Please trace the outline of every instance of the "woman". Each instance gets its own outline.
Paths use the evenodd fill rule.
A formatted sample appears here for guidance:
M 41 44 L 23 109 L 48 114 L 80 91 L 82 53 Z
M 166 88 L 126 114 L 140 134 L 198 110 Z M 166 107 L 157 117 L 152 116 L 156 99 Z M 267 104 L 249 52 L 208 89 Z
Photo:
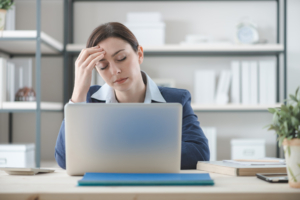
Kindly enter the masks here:
M 75 63 L 75 81 L 73 93 L 69 103 L 160 103 L 177 102 L 182 104 L 183 108 L 181 169 L 195 169 L 198 161 L 209 161 L 209 154 L 208 142 L 201 128 L 197 117 L 190 106 L 191 96 L 188 90 L 163 87 L 158 87 L 146 73 L 140 70 L 140 64 L 144 61 L 143 48 L 139 45 L 137 40 L 130 30 L 121 23 L 112 22 L 101 25 L 94 30 L 87 41 L 86 49 L 82 50 Z M 63 120 L 57 140 L 55 150 L 55 158 L 60 167 L 66 169 L 65 158 L 65 129 Z M 94 67 L 106 83 L 102 86 L 90 86 L 92 74 Z

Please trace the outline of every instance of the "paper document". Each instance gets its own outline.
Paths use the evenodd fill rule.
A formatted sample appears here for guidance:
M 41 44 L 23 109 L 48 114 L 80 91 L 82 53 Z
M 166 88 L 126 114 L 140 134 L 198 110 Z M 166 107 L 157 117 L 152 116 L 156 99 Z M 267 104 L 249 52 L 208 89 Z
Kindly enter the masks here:
M 260 159 L 244 159 L 228 160 L 223 160 L 223 162 L 234 163 L 234 164 L 249 165 L 285 165 L 285 159 L 271 158 L 262 158 Z

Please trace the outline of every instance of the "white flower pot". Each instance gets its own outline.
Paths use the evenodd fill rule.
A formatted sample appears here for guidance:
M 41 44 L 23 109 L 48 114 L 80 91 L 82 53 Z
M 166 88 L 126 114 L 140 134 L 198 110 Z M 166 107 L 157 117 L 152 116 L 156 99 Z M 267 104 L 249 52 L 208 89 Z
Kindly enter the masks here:
M 4 30 L 5 22 L 6 13 L 7 11 L 3 9 L 0 9 L 0 31 Z
M 290 140 L 284 139 L 283 144 L 285 155 L 287 170 L 289 179 L 289 183 L 290 187 L 296 188 L 300 188 L 300 139 L 294 139 Z

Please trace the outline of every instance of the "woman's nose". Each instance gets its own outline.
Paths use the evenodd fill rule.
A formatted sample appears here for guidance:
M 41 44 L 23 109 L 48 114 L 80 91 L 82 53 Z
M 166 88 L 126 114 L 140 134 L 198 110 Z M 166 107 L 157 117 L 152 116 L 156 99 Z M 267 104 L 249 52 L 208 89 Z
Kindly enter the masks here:
M 121 72 L 120 66 L 119 68 L 116 64 L 112 63 L 114 64 L 111 64 L 110 70 L 111 68 L 111 73 L 114 75 L 122 73 Z

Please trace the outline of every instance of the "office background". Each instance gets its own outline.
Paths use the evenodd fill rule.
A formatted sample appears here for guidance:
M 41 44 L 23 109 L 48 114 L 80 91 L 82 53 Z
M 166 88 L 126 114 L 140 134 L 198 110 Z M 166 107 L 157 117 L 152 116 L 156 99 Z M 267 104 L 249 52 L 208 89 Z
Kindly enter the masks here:
M 85 44 L 90 33 L 95 27 L 105 22 L 111 21 L 126 22 L 126 13 L 132 11 L 156 11 L 161 12 L 166 26 L 166 44 L 182 42 L 186 34 L 193 33 L 209 34 L 220 39 L 232 39 L 237 21 L 243 16 L 250 16 L 259 26 L 260 36 L 270 43 L 276 43 L 276 2 L 240 2 L 236 1 L 220 2 L 185 2 L 76 2 L 74 8 L 74 43 Z M 276 157 L 276 134 L 272 131 L 261 128 L 271 122 L 272 116 L 267 112 L 197 112 L 201 126 L 213 126 L 217 128 L 217 160 L 230 159 L 230 139 L 235 138 L 260 138 L 266 140 L 266 156 Z M 197 69 L 230 69 L 230 61 L 236 59 L 257 60 L 257 57 L 195 57 L 184 56 L 174 57 L 145 57 L 141 69 L 145 71 L 153 78 L 174 78 L 176 82 L 176 87 L 188 89 L 193 96 L 193 72 Z M 299 23 L 300 15 L 300 1 L 294 0 L 287 0 L 287 94 L 293 93 L 300 84 L 299 78 L 300 70 L 300 27 Z M 42 101 L 63 102 L 63 56 L 59 57 L 42 57 L 42 91 L 41 95 Z M 41 129 L 41 161 L 54 161 L 54 147 L 63 116 L 63 112 L 42 112 Z M 42 0 L 42 16 L 41 25 L 43 31 L 63 44 L 63 0 Z M 35 113 L 14 113 L 13 118 L 13 143 L 32 143 L 35 139 Z M 16 0 L 16 30 L 36 30 L 36 0 Z M 8 113 L 0 113 L 0 143 L 8 143 Z M 274 58 L 272 57 L 264 57 L 259 60 Z M 33 85 L 35 88 L 35 82 L 33 78 Z M 35 71 L 33 62 L 33 73 Z

